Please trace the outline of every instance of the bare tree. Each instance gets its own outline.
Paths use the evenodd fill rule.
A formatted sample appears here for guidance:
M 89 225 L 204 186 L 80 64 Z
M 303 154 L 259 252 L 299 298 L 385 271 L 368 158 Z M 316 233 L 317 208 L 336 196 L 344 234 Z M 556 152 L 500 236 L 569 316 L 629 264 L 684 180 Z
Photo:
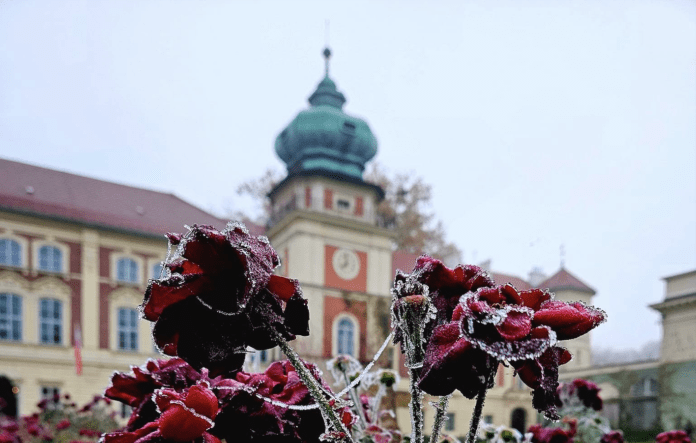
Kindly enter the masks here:
M 385 192 L 385 197 L 377 208 L 377 214 L 381 219 L 393 221 L 396 227 L 395 249 L 404 250 L 414 253 L 425 253 L 444 260 L 449 263 L 459 263 L 461 252 L 457 246 L 446 239 L 445 229 L 441 221 L 436 221 L 431 208 L 431 186 L 425 183 L 421 177 L 403 173 L 389 175 L 380 164 L 372 163 L 365 175 L 365 181 L 381 186 Z M 261 225 L 265 225 L 269 217 L 271 209 L 267 194 L 282 178 L 282 174 L 275 170 L 268 168 L 261 177 L 242 183 L 236 190 L 238 195 L 253 198 L 261 207 L 261 215 L 256 217 L 241 213 L 229 211 L 227 215 L 249 220 Z

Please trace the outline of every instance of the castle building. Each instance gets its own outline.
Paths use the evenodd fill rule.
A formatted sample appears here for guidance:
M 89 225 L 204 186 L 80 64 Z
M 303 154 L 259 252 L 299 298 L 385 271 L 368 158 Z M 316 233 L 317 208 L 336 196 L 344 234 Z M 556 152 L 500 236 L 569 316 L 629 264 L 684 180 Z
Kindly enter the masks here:
M 20 414 L 30 413 L 38 401 L 59 392 L 70 393 L 77 402 L 85 402 L 105 389 L 112 373 L 158 356 L 151 340 L 149 323 L 140 320 L 138 311 L 148 279 L 159 275 L 166 250 L 165 232 L 182 232 L 185 224 L 209 224 L 222 229 L 226 222 L 170 194 L 132 187 L 0 159 L 0 372 L 12 379 L 19 390 Z M 292 344 L 302 357 L 321 365 L 338 354 L 348 354 L 367 364 L 390 334 L 390 290 L 396 270 L 411 271 L 418 255 L 393 249 L 394 222 L 379 218 L 376 207 L 385 194 L 380 187 L 363 181 L 364 165 L 377 154 L 377 141 L 367 123 L 342 111 L 346 99 L 329 75 L 330 50 L 326 49 L 326 74 L 309 98 L 309 108 L 300 112 L 276 138 L 275 151 L 287 166 L 287 176 L 270 191 L 271 214 L 267 227 L 249 226 L 253 234 L 266 234 L 281 258 L 280 274 L 298 279 L 309 302 L 311 336 L 299 338 Z M 500 366 L 495 387 L 489 392 L 483 414 L 485 421 L 525 429 L 538 418 L 531 404 L 530 390 L 514 376 L 512 369 Z M 496 283 L 511 283 L 520 290 L 548 286 L 561 300 L 590 302 L 594 291 L 563 268 L 548 279 L 535 273 L 529 280 L 490 271 Z M 474 402 L 457 394 L 452 399 L 444 432 L 456 436 L 466 435 Z M 394 397 L 399 425 L 405 430 L 409 425 L 407 379 L 403 377 Z M 571 366 L 582 369 L 590 365 L 590 344 L 588 336 L 566 344 L 576 356 Z M 389 343 L 376 366 L 403 371 L 403 359 L 398 348 Z M 282 358 L 277 348 L 252 354 L 251 367 L 261 370 L 271 362 Z M 426 426 L 432 426 L 433 410 L 426 412 Z

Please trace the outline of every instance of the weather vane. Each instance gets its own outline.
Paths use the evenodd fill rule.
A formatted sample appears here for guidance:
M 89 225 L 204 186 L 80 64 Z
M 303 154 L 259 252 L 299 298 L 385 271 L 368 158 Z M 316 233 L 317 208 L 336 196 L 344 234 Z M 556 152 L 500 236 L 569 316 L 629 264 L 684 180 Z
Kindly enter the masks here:
M 325 60 L 325 74 L 327 78 L 329 75 L 329 60 L 331 55 L 331 51 L 329 47 L 329 29 L 330 23 L 329 19 L 325 19 L 325 47 L 323 53 Z

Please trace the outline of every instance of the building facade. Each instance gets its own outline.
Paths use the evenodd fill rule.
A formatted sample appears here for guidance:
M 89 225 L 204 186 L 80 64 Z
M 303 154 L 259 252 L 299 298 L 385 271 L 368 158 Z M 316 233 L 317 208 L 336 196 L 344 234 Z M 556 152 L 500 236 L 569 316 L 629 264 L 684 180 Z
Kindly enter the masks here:
M 149 323 L 141 320 L 137 310 L 149 278 L 158 277 L 166 249 L 165 232 L 182 232 L 185 224 L 209 224 L 221 229 L 227 223 L 169 194 L 130 187 L 0 159 L 0 372 L 11 378 L 19 389 L 20 414 L 30 413 L 38 401 L 57 392 L 69 392 L 77 402 L 85 402 L 105 389 L 112 373 L 158 356 L 151 340 Z M 328 74 L 329 51 L 325 51 L 326 74 L 309 99 L 309 108 L 300 112 L 277 137 L 275 151 L 287 166 L 287 176 L 269 193 L 272 211 L 267 227 L 250 226 L 252 233 L 267 235 L 282 260 L 279 274 L 298 279 L 309 302 L 311 336 L 299 338 L 292 344 L 303 357 L 320 365 L 338 354 L 348 354 L 367 364 L 390 334 L 390 290 L 396 270 L 411 271 L 418 255 L 393 249 L 394 221 L 379 219 L 376 209 L 384 190 L 363 180 L 364 166 L 377 153 L 377 141 L 366 122 L 343 112 L 345 98 Z M 531 403 L 531 392 L 514 374 L 514 370 L 501 365 L 494 388 L 488 394 L 483 416 L 487 422 L 513 426 L 522 430 L 538 420 Z M 591 302 L 594 291 L 563 268 L 551 277 L 525 279 L 490 271 L 497 284 L 510 283 L 521 290 L 549 286 L 561 300 Z M 399 424 L 405 432 L 409 425 L 407 383 L 402 353 L 390 343 L 376 365 L 401 371 L 403 378 L 393 398 Z M 454 394 L 444 432 L 461 437 L 467 433 L 474 402 Z M 589 335 L 566 344 L 576 356 L 570 365 L 579 369 L 590 365 Z M 249 366 L 258 370 L 283 357 L 274 349 L 252 353 Z M 426 427 L 432 426 L 433 410 L 426 411 Z

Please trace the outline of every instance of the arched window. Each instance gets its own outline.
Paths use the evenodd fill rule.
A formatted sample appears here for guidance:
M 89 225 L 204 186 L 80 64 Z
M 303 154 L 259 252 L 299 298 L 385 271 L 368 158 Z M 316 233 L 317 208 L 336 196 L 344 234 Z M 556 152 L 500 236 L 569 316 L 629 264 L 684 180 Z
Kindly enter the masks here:
M 38 269 L 42 271 L 53 272 L 62 272 L 62 253 L 60 249 L 56 247 L 52 246 L 41 246 L 38 253 L 39 257 L 38 264 Z
M 62 341 L 62 303 L 60 300 L 44 298 L 40 300 L 40 313 L 39 317 L 40 321 L 40 340 L 42 344 L 60 344 Z
M 21 267 L 21 249 L 20 245 L 17 241 L 9 239 L 0 239 L 0 264 L 4 265 Z
M 138 315 L 136 309 L 128 308 L 120 308 L 118 311 L 118 350 L 138 351 Z
M 521 408 L 517 408 L 512 411 L 511 416 L 511 427 L 523 433 L 526 431 L 526 411 Z
M 161 263 L 157 263 L 152 266 L 152 278 L 155 279 L 160 279 L 162 272 L 163 267 Z
M 138 283 L 138 266 L 135 260 L 128 258 L 120 258 L 117 262 L 117 274 L 116 279 L 121 282 Z
M 349 318 L 343 318 L 338 322 L 337 337 L 337 350 L 338 354 L 346 354 L 351 356 L 355 356 L 354 348 L 355 328 L 354 324 Z
M 22 339 L 22 300 L 19 295 L 7 293 L 0 293 L 0 340 L 19 341 Z

